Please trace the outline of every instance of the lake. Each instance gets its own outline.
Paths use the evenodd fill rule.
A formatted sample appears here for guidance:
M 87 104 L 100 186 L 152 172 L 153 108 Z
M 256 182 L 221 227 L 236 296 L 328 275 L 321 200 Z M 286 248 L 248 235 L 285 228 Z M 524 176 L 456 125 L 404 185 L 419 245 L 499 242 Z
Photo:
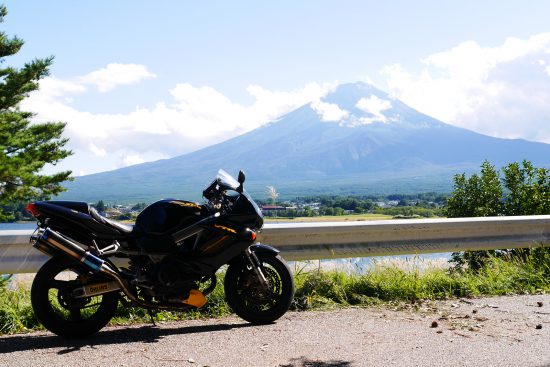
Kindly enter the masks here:
M 31 230 L 36 228 L 36 222 L 20 222 L 16 223 L 0 223 L 0 230 L 20 230 L 31 229 Z

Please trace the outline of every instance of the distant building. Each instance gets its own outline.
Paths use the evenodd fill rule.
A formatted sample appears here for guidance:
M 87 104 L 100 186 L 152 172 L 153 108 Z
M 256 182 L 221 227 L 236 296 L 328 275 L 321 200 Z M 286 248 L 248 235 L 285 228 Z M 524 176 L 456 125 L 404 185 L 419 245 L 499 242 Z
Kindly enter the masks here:
M 398 205 L 400 203 L 396 200 L 391 200 L 386 202 L 382 201 L 375 202 L 375 203 L 378 207 L 383 208 L 394 207 Z
M 281 211 L 287 210 L 287 208 L 282 206 L 274 205 L 262 205 L 261 208 L 262 213 L 266 214 Z
M 319 210 L 321 206 L 321 203 L 315 202 L 313 203 L 309 203 L 303 204 L 304 209 L 305 208 L 308 208 L 312 210 Z

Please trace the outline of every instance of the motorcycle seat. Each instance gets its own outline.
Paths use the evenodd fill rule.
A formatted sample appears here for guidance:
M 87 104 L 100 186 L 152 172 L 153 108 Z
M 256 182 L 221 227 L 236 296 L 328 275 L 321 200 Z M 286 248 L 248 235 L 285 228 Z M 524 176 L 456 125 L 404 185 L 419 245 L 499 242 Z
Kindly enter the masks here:
M 44 213 L 55 216 L 57 218 L 61 218 L 83 226 L 102 236 L 111 236 L 117 234 L 127 235 L 133 232 L 134 226 L 127 225 L 111 220 L 100 215 L 95 208 L 91 207 L 86 202 L 58 201 L 48 201 L 46 202 L 37 202 L 35 203 Z
M 68 201 L 48 201 L 44 202 L 38 202 L 39 205 L 43 205 L 47 206 L 51 210 L 56 210 L 56 207 L 60 207 L 65 208 L 71 210 L 75 212 L 81 212 L 79 213 L 89 214 L 89 206 L 86 202 Z
M 89 214 L 97 221 L 103 224 L 111 227 L 125 234 L 129 234 L 133 232 L 134 228 L 134 226 L 132 225 L 128 225 L 112 220 L 109 219 L 100 215 L 94 207 L 89 207 Z

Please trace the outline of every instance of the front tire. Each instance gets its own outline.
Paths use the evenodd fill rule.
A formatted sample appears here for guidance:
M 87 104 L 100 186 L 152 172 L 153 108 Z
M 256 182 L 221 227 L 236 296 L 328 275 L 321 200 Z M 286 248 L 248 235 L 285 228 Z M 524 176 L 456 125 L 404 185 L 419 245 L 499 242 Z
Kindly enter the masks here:
M 270 323 L 281 317 L 289 308 L 293 300 L 294 292 L 294 284 L 291 272 L 287 264 L 280 256 L 272 254 L 256 254 L 261 265 L 261 269 L 269 284 L 268 289 L 264 289 L 255 272 L 244 259 L 239 262 L 230 265 L 225 276 L 224 286 L 226 301 L 234 312 L 243 319 L 255 324 L 265 324 Z
M 66 257 L 54 257 L 47 261 L 39 270 L 33 282 L 31 290 L 31 302 L 35 315 L 45 328 L 60 336 L 68 338 L 82 338 L 97 332 L 106 325 L 113 316 L 117 308 L 119 297 L 118 293 L 114 292 L 87 298 L 74 298 L 71 291 L 88 283 L 109 280 L 91 272 L 81 263 Z

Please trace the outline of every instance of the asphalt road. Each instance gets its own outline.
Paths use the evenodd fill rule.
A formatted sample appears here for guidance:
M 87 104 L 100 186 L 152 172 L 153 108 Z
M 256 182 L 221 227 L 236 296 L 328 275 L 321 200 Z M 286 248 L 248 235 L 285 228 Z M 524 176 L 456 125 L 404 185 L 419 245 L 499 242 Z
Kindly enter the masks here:
M 67 341 L 46 332 L 0 337 L 0 366 L 110 366 L 284 366 L 288 367 L 377 366 L 550 366 L 550 295 L 493 298 L 425 303 L 416 306 L 351 309 L 318 312 L 288 313 L 276 323 L 263 326 L 252 326 L 234 317 L 211 320 L 201 320 L 165 323 L 156 327 L 148 325 L 106 328 L 92 338 L 80 341 Z

